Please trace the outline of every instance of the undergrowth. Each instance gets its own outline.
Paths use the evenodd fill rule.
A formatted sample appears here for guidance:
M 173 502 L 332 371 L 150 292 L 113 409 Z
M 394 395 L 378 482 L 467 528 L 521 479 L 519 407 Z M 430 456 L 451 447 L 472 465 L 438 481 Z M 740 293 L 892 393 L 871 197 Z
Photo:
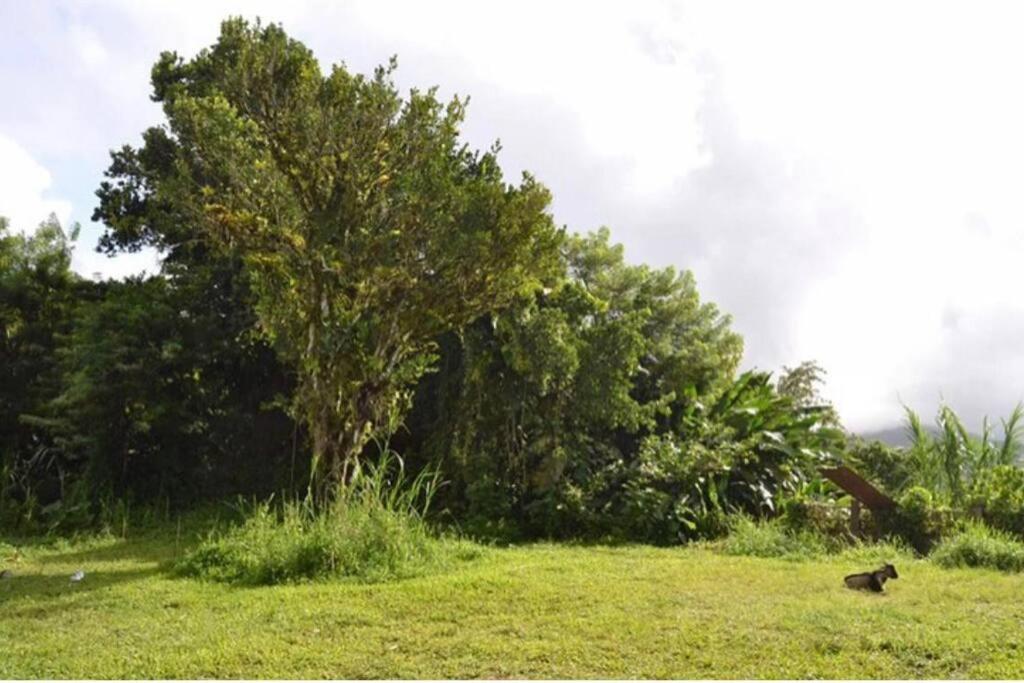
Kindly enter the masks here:
M 481 547 L 464 540 L 435 532 L 423 518 L 437 485 L 437 479 L 424 474 L 407 481 L 401 459 L 387 455 L 339 493 L 333 502 L 319 506 L 308 501 L 268 501 L 247 506 L 242 523 L 211 535 L 176 565 L 180 574 L 232 583 L 262 585 L 335 577 L 347 577 L 368 582 L 411 577 L 462 560 L 473 559 L 482 553 Z
M 758 557 L 783 558 L 797 560 L 819 557 L 828 553 L 830 549 L 828 539 L 821 535 L 808 531 L 793 531 L 788 529 L 778 520 L 759 521 L 745 515 L 735 515 L 729 521 L 730 530 L 729 535 L 714 545 L 722 552 L 729 555 L 738 555 Z
M 930 555 L 931 560 L 942 567 L 983 567 L 1013 572 L 1024 572 L 1024 543 L 1008 533 L 977 523 L 969 526 L 963 531 L 940 542 Z
M 744 515 L 737 515 L 730 518 L 730 535 L 710 545 L 720 552 L 729 555 L 775 558 L 797 561 L 833 557 L 839 560 L 862 563 L 892 562 L 896 559 L 908 560 L 913 557 L 913 552 L 903 544 L 897 541 L 863 542 L 852 543 L 809 530 L 794 530 L 788 527 L 780 520 L 756 520 Z

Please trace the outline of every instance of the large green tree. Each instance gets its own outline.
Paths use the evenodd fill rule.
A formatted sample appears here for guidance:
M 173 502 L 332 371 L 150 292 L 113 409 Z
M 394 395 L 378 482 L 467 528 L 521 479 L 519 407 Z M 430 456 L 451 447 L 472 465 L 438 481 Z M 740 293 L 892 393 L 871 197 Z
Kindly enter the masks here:
M 549 192 L 527 175 L 516 187 L 504 181 L 493 150 L 483 154 L 469 150 L 458 138 L 466 101 L 439 102 L 434 90 L 401 96 L 392 80 L 394 64 L 366 78 L 337 65 L 324 74 L 310 51 L 279 28 L 233 20 L 225 22 L 218 42 L 188 62 L 166 52 L 154 68 L 155 99 L 163 104 L 168 126 L 147 133 L 147 152 L 162 155 L 170 170 L 144 190 L 146 200 L 172 208 L 175 219 L 198 226 L 206 242 L 241 257 L 253 289 L 260 326 L 298 373 L 293 409 L 312 435 L 315 473 L 325 487 L 349 478 L 367 441 L 402 414 L 411 385 L 431 366 L 436 338 L 536 288 L 555 265 L 561 235 L 548 214 Z
M 713 304 L 700 300 L 692 274 L 626 263 L 622 246 L 612 243 L 607 228 L 567 239 L 562 250 L 564 277 L 558 285 L 476 322 L 461 338 L 446 338 L 440 371 L 424 380 L 417 393 L 408 433 L 400 436 L 397 447 L 417 451 L 432 462 L 443 461 L 453 485 L 445 489 L 451 505 L 473 526 L 501 521 L 530 534 L 576 535 L 606 528 L 614 521 L 608 504 L 621 488 L 627 465 L 633 461 L 646 435 L 671 431 L 691 400 L 711 401 L 732 382 L 742 351 L 742 339 L 730 329 L 730 319 Z
M 0 475 L 0 501 L 9 496 L 21 501 L 34 497 L 48 503 L 60 496 L 59 463 L 45 430 L 25 417 L 38 411 L 59 391 L 61 377 L 56 351 L 61 336 L 70 329 L 75 300 L 89 285 L 71 272 L 72 242 L 77 232 L 76 225 L 68 236 L 55 217 L 51 217 L 30 234 L 10 232 L 7 219 L 0 217 Z

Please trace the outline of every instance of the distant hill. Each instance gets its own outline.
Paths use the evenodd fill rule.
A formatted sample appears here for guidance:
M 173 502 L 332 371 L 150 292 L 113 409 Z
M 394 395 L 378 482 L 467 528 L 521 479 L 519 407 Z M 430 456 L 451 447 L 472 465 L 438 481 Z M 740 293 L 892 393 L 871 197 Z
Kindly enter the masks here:
M 901 447 L 905 447 L 910 445 L 910 440 L 904 425 L 897 425 L 886 428 L 858 434 L 856 435 L 867 441 L 880 441 L 890 446 Z M 929 425 L 924 425 L 925 430 L 933 436 L 938 436 L 940 432 L 937 427 Z M 1002 439 L 1002 431 L 996 430 L 989 438 L 998 442 Z M 968 433 L 972 439 L 980 439 L 980 434 Z
M 891 446 L 902 447 L 907 446 L 911 443 L 904 426 L 900 425 L 858 434 L 858 436 L 867 441 L 880 441 Z M 927 429 L 934 434 L 938 432 L 933 427 Z

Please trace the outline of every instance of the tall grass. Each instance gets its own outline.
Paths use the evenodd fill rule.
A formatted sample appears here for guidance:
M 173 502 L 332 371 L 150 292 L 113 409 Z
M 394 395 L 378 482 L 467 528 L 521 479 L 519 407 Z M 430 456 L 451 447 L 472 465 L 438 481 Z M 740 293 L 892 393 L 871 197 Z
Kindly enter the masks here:
M 1010 534 L 976 523 L 966 528 L 963 532 L 942 541 L 929 556 L 931 560 L 942 567 L 984 567 L 1015 572 L 1024 571 L 1024 544 Z
M 788 529 L 778 520 L 769 520 L 759 521 L 745 515 L 735 515 L 729 519 L 730 534 L 716 544 L 720 551 L 729 555 L 741 555 L 759 557 L 783 558 L 797 560 L 819 557 L 828 553 L 831 548 L 828 540 L 823 535 L 805 530 L 796 531 Z
M 913 557 L 912 551 L 906 546 L 897 541 L 865 542 L 852 542 L 832 537 L 810 530 L 795 530 L 788 528 L 779 520 L 756 520 L 744 515 L 735 515 L 730 520 L 730 535 L 711 545 L 724 554 L 785 559 L 799 561 L 822 558 L 828 556 L 840 561 L 864 564 L 874 564 L 899 560 L 908 561 Z
M 479 547 L 463 540 L 435 533 L 424 518 L 438 485 L 437 476 L 426 473 L 408 479 L 401 459 L 386 452 L 377 464 L 366 467 L 332 502 L 317 507 L 310 500 L 255 503 L 246 509 L 243 522 L 221 533 L 212 534 L 177 565 L 181 574 L 233 583 L 263 585 L 333 577 L 346 577 L 369 582 L 414 576 L 457 560 L 475 558 L 481 551 Z

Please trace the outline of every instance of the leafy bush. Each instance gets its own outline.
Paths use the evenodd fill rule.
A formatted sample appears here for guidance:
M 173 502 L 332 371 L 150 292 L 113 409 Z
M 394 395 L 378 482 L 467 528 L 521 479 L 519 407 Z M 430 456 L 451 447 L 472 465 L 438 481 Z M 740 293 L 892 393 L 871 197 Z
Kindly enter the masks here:
M 941 542 L 931 554 L 930 559 L 939 565 L 947 568 L 958 567 L 984 567 L 1014 572 L 1024 571 L 1024 544 L 1007 533 L 999 530 L 989 528 L 981 524 L 972 524 L 963 531 Z
M 971 511 L 979 515 L 988 526 L 1006 531 L 1020 536 L 1024 535 L 1024 470 L 1011 465 L 1001 465 L 980 474 L 973 484 L 970 494 L 968 506 Z
M 693 538 L 715 538 L 728 532 L 725 495 L 728 468 L 721 463 L 723 451 L 714 451 L 698 443 L 681 443 L 669 436 L 649 436 L 640 446 L 636 462 L 627 475 L 621 496 L 624 531 L 627 537 L 659 543 L 674 543 Z
M 912 464 L 906 450 L 889 446 L 879 441 L 868 442 L 858 438 L 853 438 L 848 442 L 844 460 L 854 470 L 892 496 L 901 494 L 912 478 Z
M 823 406 L 797 406 L 791 398 L 778 394 L 766 373 L 746 372 L 729 385 L 713 404 L 706 405 L 690 390 L 675 424 L 675 433 L 650 436 L 641 441 L 637 456 L 626 474 L 621 497 L 630 538 L 664 543 L 713 538 L 727 531 L 726 513 L 740 512 L 760 517 L 777 515 L 779 502 L 805 485 L 818 465 L 839 444 L 840 432 L 828 424 L 830 412 Z
M 833 498 L 818 498 L 802 495 L 798 495 L 783 500 L 780 505 L 780 521 L 785 528 L 792 532 L 811 532 L 828 538 L 838 543 L 854 541 L 850 529 L 851 511 L 849 505 Z
M 795 559 L 807 559 L 822 556 L 834 549 L 826 538 L 816 533 L 805 531 L 793 531 L 785 527 L 780 520 L 758 521 L 745 515 L 736 515 L 730 519 L 730 533 L 718 546 L 724 554 Z
M 915 486 L 908 489 L 898 501 L 898 507 L 891 511 L 879 514 L 877 521 L 880 532 L 884 535 L 897 537 L 905 541 L 921 554 L 927 554 L 939 539 L 951 533 L 956 527 L 956 520 L 951 509 L 938 504 L 930 491 L 922 487 Z
M 318 509 L 308 502 L 261 503 L 251 507 L 242 524 L 220 534 L 215 533 L 179 563 L 178 569 L 182 574 L 233 583 L 264 585 L 328 577 L 351 577 L 366 581 L 377 581 L 412 576 L 455 559 L 471 559 L 480 553 L 479 547 L 467 542 L 434 534 L 423 519 L 437 480 L 419 476 L 406 485 L 400 459 L 396 481 L 389 481 L 390 458 L 384 458 L 328 506 Z

